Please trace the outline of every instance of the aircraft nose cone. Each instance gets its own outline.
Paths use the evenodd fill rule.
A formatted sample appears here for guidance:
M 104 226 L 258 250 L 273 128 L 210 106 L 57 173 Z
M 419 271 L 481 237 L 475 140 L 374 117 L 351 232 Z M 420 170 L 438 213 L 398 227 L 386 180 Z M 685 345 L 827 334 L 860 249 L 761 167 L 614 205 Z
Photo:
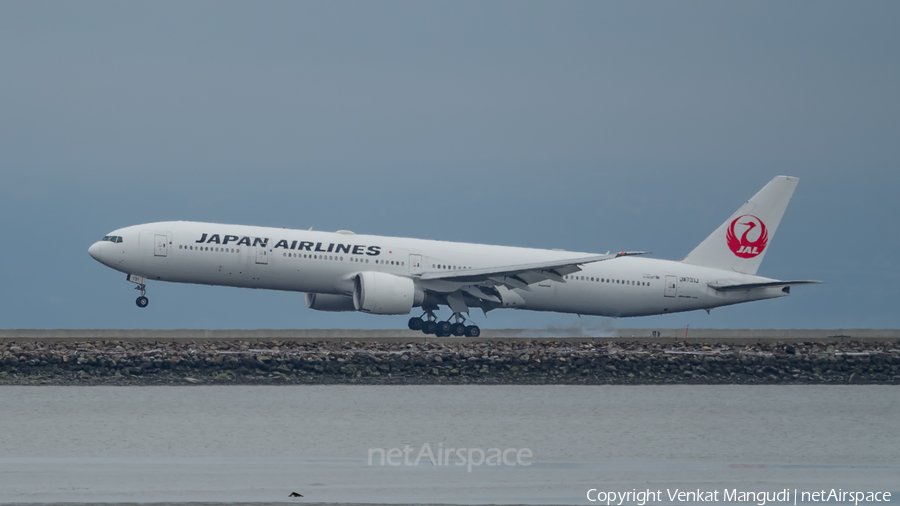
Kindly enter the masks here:
M 98 261 L 102 260 L 101 259 L 101 252 L 100 243 L 96 242 L 90 246 L 88 251 L 91 257 Z

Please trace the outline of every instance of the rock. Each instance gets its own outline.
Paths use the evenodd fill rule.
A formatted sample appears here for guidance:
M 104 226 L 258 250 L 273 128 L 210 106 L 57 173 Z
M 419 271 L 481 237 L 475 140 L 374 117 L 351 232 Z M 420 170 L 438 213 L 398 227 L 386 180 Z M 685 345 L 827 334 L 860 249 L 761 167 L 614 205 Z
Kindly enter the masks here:
M 442 342 L 391 344 L 374 342 L 338 343 L 255 342 L 251 345 L 237 341 L 186 343 L 119 343 L 111 341 L 48 343 L 36 341 L 25 344 L 0 343 L 0 373 L 6 372 L 4 383 L 15 384 L 81 382 L 87 380 L 134 384 L 184 384 L 186 375 L 200 383 L 380 383 L 476 383 L 575 384 L 626 383 L 659 384 L 685 382 L 726 383 L 847 383 L 900 383 L 900 343 L 859 342 L 841 343 L 826 343 L 763 343 L 751 347 L 720 344 L 613 343 L 595 348 L 591 343 L 541 341 L 460 343 Z M 615 349 L 615 355 L 607 355 L 608 349 Z M 665 353 L 676 348 L 680 354 Z

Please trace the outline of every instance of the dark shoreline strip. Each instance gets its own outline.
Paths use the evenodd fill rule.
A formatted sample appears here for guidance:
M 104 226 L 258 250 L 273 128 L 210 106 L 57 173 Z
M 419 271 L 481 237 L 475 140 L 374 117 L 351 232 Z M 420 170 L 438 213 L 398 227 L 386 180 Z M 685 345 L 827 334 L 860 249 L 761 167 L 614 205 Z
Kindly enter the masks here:
M 741 345 L 733 342 L 697 343 L 554 341 L 550 340 L 404 343 L 390 342 L 301 342 L 286 340 L 251 341 L 135 342 L 116 340 L 55 341 L 45 342 L 32 340 L 0 342 L 0 385 L 170 385 L 193 384 L 848 384 L 900 384 L 900 341 L 778 342 Z

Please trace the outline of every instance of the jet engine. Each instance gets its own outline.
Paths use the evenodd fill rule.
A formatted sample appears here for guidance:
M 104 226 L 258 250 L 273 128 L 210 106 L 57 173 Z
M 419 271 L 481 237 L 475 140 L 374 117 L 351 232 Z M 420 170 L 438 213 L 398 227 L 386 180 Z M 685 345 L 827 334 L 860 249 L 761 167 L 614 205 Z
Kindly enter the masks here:
M 356 311 L 354 303 L 353 297 L 345 295 L 339 295 L 315 293 L 305 293 L 305 301 L 308 308 L 320 311 L 337 312 Z
M 358 274 L 354 280 L 353 305 L 359 311 L 375 314 L 408 314 L 414 306 L 421 305 L 424 298 L 424 291 L 416 288 L 413 279 L 386 273 L 368 271 Z

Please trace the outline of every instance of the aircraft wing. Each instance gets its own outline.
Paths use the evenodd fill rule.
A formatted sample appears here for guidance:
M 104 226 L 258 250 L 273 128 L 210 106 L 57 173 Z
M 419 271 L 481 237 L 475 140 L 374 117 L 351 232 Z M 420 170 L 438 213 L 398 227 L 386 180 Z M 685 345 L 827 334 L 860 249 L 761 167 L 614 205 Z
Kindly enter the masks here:
M 646 254 L 646 252 L 621 252 L 614 254 L 607 254 L 535 263 L 493 267 L 478 269 L 433 272 L 422 274 L 419 279 L 423 281 L 442 281 L 458 285 L 473 285 L 492 286 L 503 285 L 511 289 L 517 288 L 530 291 L 529 285 L 546 280 L 551 280 L 565 283 L 564 276 L 581 270 L 580 265 L 595 262 L 613 259 L 623 256 Z

